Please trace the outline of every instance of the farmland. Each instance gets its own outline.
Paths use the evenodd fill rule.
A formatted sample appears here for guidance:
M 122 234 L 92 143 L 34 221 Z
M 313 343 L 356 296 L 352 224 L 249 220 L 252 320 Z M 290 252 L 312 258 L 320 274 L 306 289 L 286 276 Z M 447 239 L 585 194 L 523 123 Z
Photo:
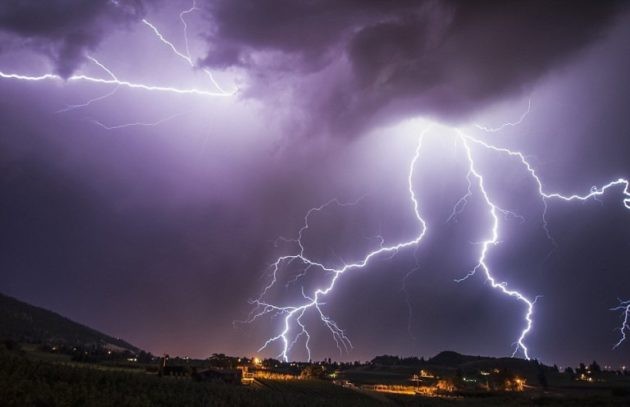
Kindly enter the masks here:
M 216 382 L 197 382 L 189 378 L 161 377 L 144 369 L 113 367 L 96 364 L 71 362 L 66 358 L 40 357 L 41 353 L 30 350 L 17 352 L 1 349 L 0 354 L 0 398 L 2 406 L 74 406 L 78 405 L 101 406 L 235 406 L 367 406 L 390 405 L 415 406 L 503 406 L 556 405 L 560 406 L 585 405 L 628 406 L 627 382 L 592 386 L 573 383 L 561 383 L 552 377 L 552 386 L 545 392 L 534 389 L 520 393 L 500 393 L 472 394 L 441 398 L 378 393 L 363 390 L 359 388 L 344 388 L 329 381 L 316 379 L 287 380 L 259 379 L 251 386 L 237 386 Z M 377 368 L 369 376 L 375 380 L 387 380 L 387 371 L 381 376 Z

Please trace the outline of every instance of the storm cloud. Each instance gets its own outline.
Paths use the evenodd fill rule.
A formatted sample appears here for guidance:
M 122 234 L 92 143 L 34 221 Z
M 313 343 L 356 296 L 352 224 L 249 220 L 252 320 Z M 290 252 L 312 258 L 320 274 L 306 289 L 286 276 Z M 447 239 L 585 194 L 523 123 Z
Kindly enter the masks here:
M 622 7 L 617 1 L 484 1 L 480 2 L 399 0 L 395 1 L 322 0 L 317 1 L 265 0 L 217 0 L 196 3 L 205 11 L 205 36 L 209 51 L 197 63 L 215 69 L 239 69 L 249 78 L 242 94 L 269 102 L 280 100 L 300 109 L 300 126 L 305 132 L 355 135 L 373 125 L 415 115 L 435 116 L 442 120 L 454 122 L 465 119 L 485 105 L 530 88 L 532 83 L 554 68 L 560 66 L 590 43 L 602 36 Z M 137 0 L 57 0 L 46 2 L 10 0 L 0 4 L 0 31 L 13 40 L 13 48 L 25 46 L 47 55 L 53 62 L 57 74 L 68 78 L 83 61 L 85 54 L 95 49 L 101 41 L 115 29 L 140 21 L 149 2 Z
M 347 332 L 355 348 L 340 355 L 328 330 L 311 320 L 314 358 L 367 359 L 382 353 L 429 356 L 447 348 L 470 354 L 509 355 L 523 323 L 523 305 L 493 290 L 480 273 L 462 284 L 452 283 L 476 266 L 479 244 L 489 234 L 487 209 L 475 182 L 470 201 L 457 219 L 447 222 L 456 203 L 466 192 L 466 157 L 451 126 L 480 139 L 524 153 L 549 192 L 586 193 L 593 186 L 629 175 L 630 35 L 630 15 L 619 2 L 541 1 L 400 1 L 196 0 L 197 9 L 186 14 L 188 48 L 180 13 L 191 8 L 192 0 L 150 2 L 26 1 L 0 1 L 0 144 L 0 292 L 43 306 L 153 352 L 203 357 L 215 352 L 276 357 L 277 345 L 256 352 L 282 325 L 280 318 L 233 325 L 251 313 L 251 303 L 271 279 L 269 267 L 279 255 L 295 253 L 294 241 L 309 209 L 335 198 L 358 205 L 328 208 L 313 215 L 304 239 L 308 254 L 335 266 L 360 259 L 383 239 L 386 244 L 409 240 L 419 231 L 409 196 L 409 167 L 420 133 L 429 121 L 439 121 L 428 134 L 414 172 L 414 189 L 429 229 L 421 246 L 377 259 L 363 270 L 345 274 L 324 309 Z M 527 340 L 532 356 L 547 363 L 574 364 L 585 358 L 612 365 L 629 364 L 628 343 L 614 351 L 621 315 L 608 309 L 630 296 L 630 217 L 617 187 L 598 199 L 585 203 L 548 201 L 547 222 L 556 247 L 542 229 L 543 205 L 531 176 L 517 159 L 478 148 L 473 152 L 496 204 L 523 217 L 501 217 L 501 241 L 488 257 L 497 278 L 537 301 L 534 328 Z M 207 67 L 216 82 L 230 92 L 238 84 L 239 93 L 225 97 L 158 92 L 109 84 L 57 80 L 25 81 L 8 76 L 50 74 L 49 60 L 64 77 L 75 72 L 109 79 L 101 69 L 80 62 L 85 55 L 93 56 L 122 80 L 155 86 L 216 91 L 217 86 L 199 67 Z M 300 284 L 278 285 L 272 300 L 302 299 Z M 146 18 L 183 54 L 190 50 L 194 68 L 140 19 Z M 470 124 L 494 127 L 518 120 L 529 105 L 528 114 L 519 124 L 488 134 Z M 277 275 L 288 283 L 301 271 L 295 263 Z M 295 346 L 294 359 L 307 359 L 302 346 Z M 327 277 L 311 272 L 305 283 Z
M 13 47 L 25 46 L 47 55 L 53 63 L 57 74 L 63 77 L 69 77 L 84 60 L 85 53 L 92 50 L 115 28 L 138 20 L 143 13 L 142 3 L 138 0 L 89 0 L 51 0 L 44 3 L 36 0 L 7 0 L 0 3 L 0 31 L 14 41 Z
M 273 99 L 292 90 L 291 102 L 306 111 L 316 131 L 327 130 L 337 133 L 354 134 L 374 123 L 392 120 L 411 115 L 431 115 L 447 121 L 460 121 L 487 104 L 507 96 L 527 91 L 533 83 L 551 70 L 562 65 L 592 42 L 603 36 L 620 9 L 618 2 L 566 1 L 485 1 L 481 2 L 449 1 L 307 1 L 266 0 L 262 1 L 213 1 L 206 5 L 210 29 L 207 34 L 210 50 L 201 63 L 213 68 L 235 67 L 245 69 L 252 80 L 249 91 L 251 96 Z

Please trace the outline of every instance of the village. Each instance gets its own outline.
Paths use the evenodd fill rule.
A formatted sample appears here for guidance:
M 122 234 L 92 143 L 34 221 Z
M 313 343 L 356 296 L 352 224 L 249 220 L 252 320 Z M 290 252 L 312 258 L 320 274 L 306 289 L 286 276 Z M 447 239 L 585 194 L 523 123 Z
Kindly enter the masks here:
M 574 369 L 570 367 L 561 372 L 557 366 L 549 367 L 535 361 L 507 358 L 489 358 L 460 355 L 454 352 L 443 352 L 427 361 L 415 357 L 401 358 L 394 356 L 379 356 L 368 362 L 334 362 L 329 359 L 318 362 L 284 362 L 274 359 L 261 359 L 257 357 L 233 357 L 215 353 L 204 363 L 178 358 L 172 360 L 166 355 L 160 359 L 158 375 L 192 379 L 196 381 L 222 382 L 227 384 L 260 387 L 273 386 L 274 382 L 317 380 L 329 382 L 337 386 L 361 392 L 369 392 L 416 396 L 449 398 L 487 394 L 518 393 L 539 389 L 546 389 L 559 383 L 592 386 L 629 377 L 628 372 L 623 368 L 614 371 L 608 366 L 601 368 L 595 361 L 587 366 L 582 364 Z

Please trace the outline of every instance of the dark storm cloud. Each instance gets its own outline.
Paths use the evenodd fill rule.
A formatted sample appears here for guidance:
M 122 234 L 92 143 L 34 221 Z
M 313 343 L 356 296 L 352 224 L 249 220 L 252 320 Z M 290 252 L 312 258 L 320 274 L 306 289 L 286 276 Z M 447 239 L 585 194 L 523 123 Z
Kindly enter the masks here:
M 144 10 L 139 0 L 123 0 L 119 1 L 109 0 L 52 0 L 44 2 L 33 0 L 5 0 L 0 5 L 0 30 L 14 35 L 28 46 L 47 55 L 53 61 L 57 73 L 64 77 L 70 76 L 83 60 L 85 51 L 94 49 L 108 32 L 113 28 L 137 20 Z
M 327 63 L 330 52 L 341 42 L 347 39 L 347 33 L 354 28 L 374 21 L 380 13 L 386 12 L 391 8 L 386 2 L 349 0 L 340 1 L 326 0 L 313 2 L 284 0 L 250 1 L 238 1 L 220 0 L 209 2 L 208 7 L 214 25 L 209 37 L 211 44 L 211 49 L 204 62 L 212 66 L 243 66 L 253 69 L 263 69 L 250 54 L 255 51 L 280 51 L 286 55 L 288 64 L 282 64 L 286 70 L 297 70 L 310 71 L 320 69 Z M 413 10 L 413 1 L 399 1 L 396 6 L 399 11 L 403 9 Z
M 359 122 L 387 120 L 405 115 L 424 113 L 452 120 L 461 119 L 486 103 L 522 91 L 551 69 L 561 64 L 604 33 L 620 6 L 615 1 L 485 1 L 481 2 L 431 1 L 296 1 L 276 0 L 254 1 L 212 1 L 207 8 L 211 16 L 210 49 L 203 63 L 212 67 L 243 67 L 257 79 L 250 91 L 254 95 L 269 95 L 269 83 L 284 81 L 286 85 L 295 87 L 303 106 L 318 123 L 326 122 L 336 131 L 355 131 Z M 326 79 L 312 84 L 291 84 L 288 79 L 291 75 L 320 74 Z M 346 69 L 329 69 L 338 61 L 347 62 Z

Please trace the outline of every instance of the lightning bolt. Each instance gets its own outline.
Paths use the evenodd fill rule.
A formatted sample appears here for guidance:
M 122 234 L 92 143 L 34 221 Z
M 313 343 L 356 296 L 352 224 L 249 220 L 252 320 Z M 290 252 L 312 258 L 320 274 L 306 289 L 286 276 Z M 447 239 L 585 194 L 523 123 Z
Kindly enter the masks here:
M 266 315 L 283 316 L 283 328 L 278 334 L 268 339 L 258 350 L 262 351 L 274 343 L 280 343 L 281 349 L 278 356 L 288 362 L 291 349 L 305 336 L 305 350 L 311 359 L 310 336 L 302 318 L 309 312 L 315 313 L 330 332 L 340 351 L 353 346 L 344 331 L 322 311 L 322 299 L 331 294 L 339 278 L 348 271 L 366 267 L 372 259 L 386 254 L 395 255 L 399 250 L 418 245 L 427 233 L 427 222 L 422 218 L 419 208 L 419 202 L 413 188 L 415 169 L 419 159 L 424 138 L 430 126 L 421 133 L 407 173 L 407 185 L 413 212 L 420 229 L 417 236 L 413 239 L 392 245 L 386 245 L 381 241 L 380 246 L 367 254 L 362 260 L 339 267 L 328 266 L 307 256 L 302 239 L 309 226 L 309 216 L 322 211 L 332 203 L 339 204 L 336 199 L 323 205 L 310 209 L 305 217 L 305 223 L 299 231 L 297 239 L 284 239 L 296 243 L 299 248 L 298 253 L 279 257 L 271 266 L 271 280 L 264 288 L 259 297 L 250 302 L 255 306 L 246 322 L 252 322 Z M 523 326 L 515 342 L 513 357 L 520 353 L 526 359 L 530 360 L 530 352 L 525 342 L 534 325 L 534 307 L 540 296 L 530 297 L 495 277 L 488 260 L 491 250 L 500 243 L 500 215 L 524 219 L 513 212 L 500 208 L 493 200 L 486 186 L 484 177 L 476 165 L 473 147 L 480 148 L 515 159 L 523 167 L 537 187 L 537 192 L 543 204 L 542 225 L 548 238 L 555 244 L 550 234 L 546 217 L 549 200 L 559 200 L 564 202 L 585 201 L 598 198 L 612 188 L 622 186 L 623 205 L 630 210 L 630 186 L 628 180 L 620 178 L 598 187 L 592 187 L 588 193 L 567 195 L 557 192 L 547 192 L 540 178 L 523 153 L 491 144 L 471 136 L 455 128 L 456 140 L 464 149 L 468 168 L 466 176 L 467 188 L 465 195 L 456 202 L 448 221 L 456 219 L 476 191 L 480 194 L 491 220 L 487 236 L 481 243 L 481 248 L 475 266 L 465 277 L 454 281 L 461 282 L 475 275 L 480 271 L 491 287 L 506 296 L 514 299 L 524 305 Z M 328 284 L 316 289 L 309 296 L 302 290 L 303 301 L 293 305 L 277 305 L 266 300 L 268 293 L 276 284 L 278 274 L 283 267 L 296 262 L 301 263 L 306 268 L 291 281 L 296 281 L 310 269 L 318 269 L 331 276 Z M 630 300 L 613 310 L 624 310 L 625 319 L 621 329 L 622 337 L 619 343 L 624 342 L 630 310 Z M 404 282 L 414 270 L 405 276 Z
M 155 25 L 144 19 L 140 20 L 143 24 L 150 28 L 157 38 L 164 44 L 177 56 L 187 62 L 190 67 L 194 69 L 198 68 L 191 57 L 190 50 L 188 32 L 188 25 L 184 17 L 184 16 L 193 12 L 198 9 L 194 0 L 192 6 L 188 9 L 181 12 L 180 11 L 179 18 L 183 26 L 185 47 L 185 53 L 183 53 L 177 49 L 177 47 L 162 34 Z M 211 72 L 208 69 L 204 68 L 202 70 L 219 93 L 225 94 L 227 96 L 232 96 L 239 90 L 236 87 L 233 91 L 229 92 L 222 88 L 220 84 L 216 81 Z
M 252 322 L 263 316 L 271 313 L 283 315 L 284 319 L 282 332 L 267 340 L 258 350 L 265 350 L 271 343 L 280 342 L 282 346 L 281 352 L 277 356 L 288 362 L 289 353 L 293 345 L 303 336 L 308 337 L 305 346 L 309 359 L 311 359 L 311 349 L 309 345 L 310 336 L 301 319 L 307 312 L 312 312 L 319 316 L 322 323 L 330 332 L 340 352 L 344 349 L 348 350 L 353 345 L 343 330 L 323 312 L 321 299 L 332 292 L 338 279 L 345 273 L 352 270 L 365 268 L 373 259 L 386 254 L 394 254 L 402 249 L 417 245 L 423 238 L 427 231 L 427 225 L 420 213 L 419 205 L 413 186 L 413 176 L 420 154 L 424 137 L 429 128 L 421 133 L 413 158 L 410 164 L 407 179 L 408 190 L 413 208 L 413 212 L 420 228 L 419 234 L 411 240 L 392 245 L 381 244 L 378 248 L 370 252 L 359 261 L 347 264 L 337 268 L 328 266 L 310 258 L 304 253 L 305 249 L 302 242 L 303 234 L 309 228 L 308 218 L 312 213 L 323 211 L 330 203 L 309 210 L 305 218 L 305 223 L 298 233 L 296 241 L 300 249 L 298 253 L 279 257 L 272 265 L 272 280 L 264 289 L 259 297 L 251 302 L 255 306 L 250 316 L 245 322 Z M 311 295 L 306 295 L 302 289 L 302 296 L 305 301 L 300 304 L 287 306 L 280 306 L 267 302 L 265 298 L 268 292 L 275 284 L 277 280 L 277 274 L 282 266 L 295 261 L 300 262 L 307 267 L 316 268 L 332 276 L 327 285 L 315 289 Z M 292 327 L 294 321 L 298 328 L 297 333 L 293 334 Z
M 611 181 L 601 186 L 593 186 L 589 193 L 567 195 L 556 192 L 546 192 L 542 182 L 532 166 L 521 152 L 511 150 L 503 147 L 499 147 L 469 136 L 458 130 L 459 135 L 466 149 L 469 162 L 471 167 L 469 174 L 478 175 L 474 168 L 469 143 L 473 143 L 484 148 L 515 158 L 522 164 L 537 186 L 537 191 L 543 202 L 543 227 L 549 239 L 556 245 L 549 231 L 546 215 L 548 209 L 547 200 L 556 199 L 566 202 L 577 201 L 586 201 L 590 199 L 596 199 L 606 193 L 608 189 L 622 185 L 623 205 L 630 210 L 630 184 L 627 179 L 621 178 Z M 507 285 L 503 283 L 497 284 L 495 280 L 490 274 L 485 261 L 488 247 L 498 245 L 497 234 L 498 220 L 496 216 L 496 207 L 490 200 L 483 187 L 483 180 L 479 177 L 479 185 L 486 202 L 491 209 L 492 216 L 494 220 L 492 239 L 484 241 L 480 261 L 474 269 L 464 277 L 454 281 L 461 282 L 474 275 L 479 268 L 484 271 L 493 288 L 499 288 L 503 293 L 514 297 L 527 305 L 527 312 L 525 316 L 526 324 L 517 342 L 517 346 L 513 356 L 521 349 L 526 359 L 529 359 L 528 350 L 524 343 L 524 339 L 532 329 L 533 322 L 532 318 L 534 305 L 539 296 L 532 301 L 516 291 L 507 289 Z M 470 187 L 463 199 L 465 201 L 470 195 Z M 626 338 L 624 334 L 620 343 Z
M 489 127 L 476 123 L 473 124 L 473 126 L 480 130 L 490 133 L 494 133 L 499 132 L 503 130 L 508 127 L 516 127 L 524 121 L 531 111 L 532 107 L 532 102 L 531 97 L 528 100 L 528 104 L 527 108 L 516 121 L 512 122 L 506 122 L 497 127 Z
M 97 120 L 91 120 L 91 122 L 106 130 L 114 130 L 126 128 L 131 127 L 154 127 L 171 120 L 175 118 L 184 115 L 180 113 L 181 114 L 175 114 L 159 120 L 152 122 L 138 122 L 126 123 L 115 125 L 107 125 Z
M 514 151 L 504 147 L 499 147 L 461 133 L 462 138 L 490 150 L 504 154 L 517 159 L 525 168 L 536 185 L 537 191 L 543 202 L 543 227 L 548 238 L 556 245 L 555 241 L 552 237 L 548 227 L 548 223 L 546 216 L 548 209 L 547 201 L 554 199 L 561 200 L 566 202 L 577 201 L 586 201 L 590 199 L 595 199 L 605 194 L 608 189 L 618 186 L 623 186 L 622 194 L 624 195 L 623 203 L 626 208 L 630 210 L 630 182 L 624 178 L 619 178 L 601 186 L 593 186 L 588 193 L 567 195 L 556 192 L 546 192 L 542 182 L 533 167 L 527 160 L 524 154 L 518 151 Z
M 619 300 L 619 305 L 610 309 L 612 311 L 622 311 L 622 322 L 618 329 L 620 334 L 620 338 L 616 344 L 614 345 L 612 349 L 616 349 L 626 340 L 626 336 L 629 331 L 630 333 L 630 300 Z
M 420 214 L 419 205 L 413 186 L 414 171 L 419 158 L 424 138 L 428 128 L 420 135 L 417 147 L 409 168 L 407 180 L 408 189 L 415 216 L 421 227 L 415 239 L 389 246 L 382 246 L 371 252 L 357 263 L 347 264 L 340 268 L 329 267 L 306 256 L 302 238 L 309 226 L 308 219 L 313 212 L 320 212 L 332 202 L 339 202 L 335 200 L 307 211 L 304 226 L 299 230 L 296 242 L 300 249 L 298 254 L 279 257 L 272 265 L 272 280 L 264 289 L 259 297 L 252 302 L 256 307 L 247 322 L 252 322 L 265 315 L 271 313 L 284 315 L 284 329 L 277 335 L 267 340 L 259 350 L 263 350 L 273 343 L 278 341 L 283 345 L 279 355 L 283 360 L 288 361 L 290 351 L 300 338 L 308 333 L 301 319 L 308 310 L 315 309 L 323 323 L 330 331 L 340 351 L 352 345 L 343 331 L 329 318 L 322 312 L 320 298 L 332 292 L 338 278 L 346 271 L 365 267 L 372 258 L 387 253 L 395 253 L 404 248 L 419 244 L 427 232 L 427 224 Z M 465 149 L 469 165 L 468 180 L 475 178 L 493 221 L 491 231 L 491 236 L 482 243 L 482 250 L 475 271 L 481 269 L 492 286 L 506 295 L 517 299 L 525 304 L 527 309 L 525 316 L 526 325 L 517 340 L 517 345 L 513 355 L 521 350 L 526 358 L 529 359 L 528 349 L 523 341 L 533 327 L 533 310 L 536 299 L 530 300 L 518 291 L 508 288 L 506 282 L 497 282 L 491 273 L 486 259 L 490 247 L 498 245 L 499 213 L 505 212 L 491 201 L 484 185 L 484 179 L 475 166 L 472 153 L 466 137 L 462 132 L 457 133 Z M 302 292 L 305 303 L 289 306 L 278 306 L 265 301 L 266 294 L 277 283 L 277 274 L 283 264 L 290 263 L 297 260 L 309 267 L 316 267 L 332 274 L 329 285 L 315 290 L 314 295 L 309 296 Z M 300 328 L 294 336 L 291 330 L 292 320 Z M 311 349 L 307 342 L 305 346 L 310 360 Z M 467 197 L 471 196 L 472 181 L 469 185 Z
M 270 267 L 272 279 L 264 288 L 259 297 L 252 301 L 254 308 L 245 322 L 252 322 L 266 315 L 283 316 L 282 331 L 266 341 L 258 350 L 263 350 L 275 343 L 281 344 L 280 358 L 288 362 L 291 349 L 302 340 L 311 360 L 311 338 L 303 319 L 308 314 L 314 314 L 330 332 L 340 351 L 347 350 L 352 347 L 352 343 L 344 331 L 323 310 L 324 300 L 334 289 L 337 282 L 346 272 L 364 268 L 376 258 L 396 255 L 402 249 L 417 246 L 425 237 L 428 227 L 420 212 L 420 205 L 414 189 L 414 176 L 425 136 L 430 129 L 429 125 L 420 135 L 407 172 L 407 183 L 411 206 L 419 229 L 417 235 L 411 239 L 394 244 L 386 244 L 381 240 L 379 246 L 368 253 L 360 260 L 337 267 L 328 265 L 307 256 L 302 239 L 309 228 L 309 217 L 321 212 L 331 205 L 346 206 L 342 202 L 335 200 L 310 210 L 306 213 L 304 226 L 299 230 L 297 239 L 287 239 L 297 244 L 297 253 L 278 257 Z M 491 219 L 487 237 L 481 243 L 481 250 L 475 266 L 464 278 L 455 280 L 461 282 L 481 272 L 493 289 L 525 305 L 524 325 L 516 341 L 513 356 L 521 352 L 526 359 L 530 358 L 525 341 L 533 327 L 534 307 L 539 296 L 531 298 L 495 278 L 488 260 L 491 250 L 499 244 L 500 226 L 500 215 L 520 217 L 513 212 L 502 208 L 495 203 L 486 187 L 484 177 L 478 169 L 474 157 L 473 146 L 511 157 L 519 162 L 536 185 L 538 194 L 543 204 L 542 225 L 548 238 L 555 244 L 550 232 L 547 219 L 548 201 L 553 200 L 568 202 L 597 199 L 610 189 L 622 187 L 623 205 L 630 210 L 630 182 L 624 178 L 619 178 L 602 185 L 592 187 L 587 193 L 570 195 L 547 191 L 538 175 L 523 153 L 489 143 L 466 134 L 456 128 L 457 140 L 465 151 L 468 166 L 466 194 L 456 202 L 448 221 L 456 220 L 473 196 L 473 190 L 480 194 Z M 232 97 L 239 89 L 229 92 L 222 88 L 208 69 L 201 68 L 212 84 L 214 89 L 190 88 L 149 84 L 121 79 L 95 57 L 87 56 L 89 60 L 107 73 L 107 78 L 82 74 L 75 74 L 65 78 L 53 73 L 29 74 L 0 71 L 0 79 L 33 82 L 85 83 L 116 86 L 111 92 L 80 104 L 67 106 L 62 112 L 84 107 L 113 95 L 120 88 L 170 94 L 209 97 Z M 304 270 L 291 281 L 295 284 L 311 270 L 318 270 L 329 277 L 328 282 L 308 294 L 302 286 L 302 300 L 294 305 L 277 305 L 267 300 L 269 291 L 276 285 L 278 273 L 285 267 L 295 263 L 301 264 Z M 175 56 L 183 60 L 193 69 L 200 69 L 191 57 L 186 16 L 198 9 L 194 1 L 191 7 L 180 12 L 179 17 L 184 29 L 185 52 L 181 51 L 159 31 L 156 25 L 145 19 L 140 20 Z M 630 299 L 611 309 L 623 312 L 623 323 L 619 329 L 621 337 L 614 349 L 623 343 L 630 325 Z M 532 104 L 529 98 L 527 110 L 515 121 L 505 123 L 498 127 L 488 127 L 474 123 L 475 127 L 486 132 L 493 133 L 518 125 L 523 122 L 531 111 Z M 138 122 L 115 125 L 107 125 L 93 119 L 94 123 L 108 130 L 118 129 L 133 126 L 154 126 L 178 116 L 174 115 L 155 122 Z
M 196 7 L 196 0 L 193 0 L 191 7 L 187 9 L 180 12 L 179 16 L 183 29 L 185 45 L 186 54 L 188 59 L 192 59 L 191 56 L 189 43 L 188 32 L 188 25 L 184 17 L 185 16 L 199 9 Z
M 457 221 L 458 216 L 462 213 L 468 203 L 468 201 L 472 196 L 472 179 L 471 181 L 472 172 L 469 170 L 466 175 L 467 188 L 466 192 L 454 205 L 450 215 L 447 219 L 447 223 L 453 221 Z
M 114 89 L 107 93 L 103 95 L 90 99 L 84 103 L 78 104 L 70 105 L 65 108 L 58 111 L 55 113 L 63 113 L 77 109 L 89 106 L 93 103 L 103 100 L 113 95 L 117 92 L 120 87 L 118 84 Z M 86 57 L 108 74 L 113 80 L 118 80 L 115 74 L 108 68 L 96 59 L 96 58 L 89 56 Z
M 115 85 L 113 89 L 103 95 L 90 99 L 85 102 L 71 105 L 57 111 L 56 113 L 66 113 L 78 109 L 87 107 L 95 103 L 106 99 L 112 96 L 122 87 L 138 90 L 185 95 L 220 97 L 229 97 L 235 95 L 238 89 L 228 92 L 220 86 L 209 70 L 204 68 L 203 72 L 208 76 L 212 85 L 216 90 L 210 90 L 195 88 L 183 88 L 171 86 L 162 86 L 122 80 L 115 75 L 112 70 L 94 57 L 88 55 L 86 58 L 106 73 L 108 77 L 104 78 L 81 74 L 76 74 L 66 78 L 50 73 L 39 75 L 34 75 L 18 73 L 8 73 L 0 70 L 0 78 L 5 79 L 31 82 L 54 81 L 66 83 L 71 82 L 83 82 L 107 85 Z M 184 17 L 197 9 L 194 0 L 191 8 L 181 11 L 179 17 L 184 29 L 184 37 L 186 48 L 186 54 L 181 52 L 159 31 L 157 27 L 146 19 L 140 20 L 143 24 L 149 27 L 158 40 L 167 46 L 178 57 L 186 61 L 192 69 L 197 69 L 190 54 L 188 34 L 188 26 Z M 114 130 L 131 127 L 151 127 L 159 125 L 181 115 L 177 114 L 152 122 L 143 122 L 139 121 L 114 125 L 107 125 L 98 120 L 89 120 L 93 123 L 107 130 Z M 121 7 L 118 1 L 109 2 L 116 7 Z
M 33 82 L 46 81 L 69 82 L 83 82 L 110 85 L 116 85 L 127 88 L 147 91 L 152 92 L 168 93 L 184 95 L 209 96 L 218 97 L 226 97 L 233 96 L 233 94 L 219 91 L 213 91 L 196 88 L 181 88 L 169 86 L 165 86 L 153 85 L 111 78 L 102 78 L 81 74 L 75 74 L 65 79 L 58 75 L 49 73 L 38 75 L 32 75 L 13 73 L 7 73 L 0 70 L 0 78 L 5 79 Z
M 487 260 L 488 253 L 491 247 L 496 247 L 499 243 L 499 217 L 498 215 L 501 211 L 492 201 L 485 187 L 483 177 L 476 168 L 470 146 L 468 142 L 469 138 L 459 131 L 457 131 L 465 151 L 469 166 L 469 174 L 477 180 L 478 188 L 488 208 L 492 221 L 491 234 L 486 240 L 482 242 L 482 248 L 478 262 L 473 271 L 466 276 L 462 281 L 475 274 L 478 269 L 482 270 L 487 280 L 493 288 L 500 290 L 505 295 L 515 298 L 526 306 L 525 322 L 525 326 L 516 342 L 516 347 L 512 355 L 513 358 L 520 349 L 526 359 L 530 359 L 528 349 L 524 342 L 526 337 L 532 329 L 533 323 L 532 318 L 536 299 L 530 300 L 518 291 L 508 288 L 507 282 L 498 282 L 491 273 Z
M 98 66 L 108 74 L 108 78 L 97 77 L 84 74 L 74 74 L 67 78 L 52 73 L 38 74 L 30 74 L 6 72 L 0 70 L 0 78 L 4 79 L 30 82 L 53 81 L 65 83 L 70 83 L 74 82 L 107 85 L 116 85 L 115 89 L 104 95 L 87 101 L 81 104 L 71 105 L 58 112 L 65 112 L 87 106 L 93 103 L 104 99 L 112 95 L 121 87 L 138 90 L 153 92 L 210 97 L 230 97 L 235 95 L 238 89 L 229 92 L 222 88 L 214 78 L 211 72 L 204 68 L 203 72 L 208 76 L 215 90 L 196 88 L 184 88 L 176 86 L 163 86 L 131 81 L 120 79 L 108 68 L 93 57 L 89 56 L 87 58 Z M 189 51 L 187 26 L 184 16 L 198 9 L 193 1 L 193 6 L 189 9 L 181 12 L 179 16 L 184 26 L 186 49 L 186 54 L 181 52 L 168 40 L 162 34 L 157 27 L 146 19 L 141 19 L 142 23 L 150 28 L 159 41 L 167 45 L 176 56 L 186 61 L 192 68 L 196 68 Z M 121 7 L 118 1 L 109 2 L 116 7 Z

